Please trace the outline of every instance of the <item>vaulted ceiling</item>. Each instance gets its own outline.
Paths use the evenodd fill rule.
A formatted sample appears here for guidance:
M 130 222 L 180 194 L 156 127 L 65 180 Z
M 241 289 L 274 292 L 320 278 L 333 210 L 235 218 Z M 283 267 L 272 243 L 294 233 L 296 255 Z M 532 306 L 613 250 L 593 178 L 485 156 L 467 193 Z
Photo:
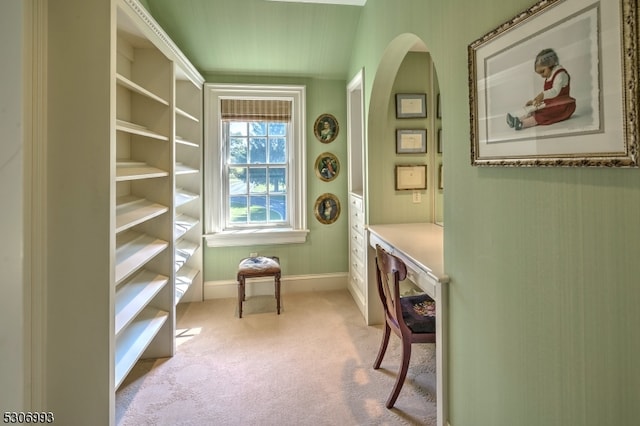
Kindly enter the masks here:
M 204 74 L 239 74 L 310 77 L 345 79 L 354 39 L 363 7 L 332 4 L 299 3 L 264 0 L 145 0 L 150 12 L 195 66 Z

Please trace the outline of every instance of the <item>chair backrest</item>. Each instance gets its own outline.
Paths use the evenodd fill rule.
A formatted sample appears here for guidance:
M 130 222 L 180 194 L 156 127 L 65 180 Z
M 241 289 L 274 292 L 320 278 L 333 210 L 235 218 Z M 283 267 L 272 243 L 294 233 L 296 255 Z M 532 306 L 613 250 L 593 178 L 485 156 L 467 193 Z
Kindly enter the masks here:
M 406 278 L 407 272 L 406 266 L 402 260 L 386 251 L 380 246 L 376 244 L 376 269 L 378 289 L 379 294 L 384 310 L 386 319 L 391 322 L 391 325 L 396 327 L 403 331 L 407 328 L 402 315 L 402 308 L 400 302 L 400 294 L 399 283 Z

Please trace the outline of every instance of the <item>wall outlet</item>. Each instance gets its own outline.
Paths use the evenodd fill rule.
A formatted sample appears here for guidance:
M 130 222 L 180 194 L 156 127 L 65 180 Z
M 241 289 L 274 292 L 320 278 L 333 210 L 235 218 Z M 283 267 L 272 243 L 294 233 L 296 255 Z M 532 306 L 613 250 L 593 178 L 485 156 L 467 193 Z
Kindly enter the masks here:
M 413 203 L 421 203 L 421 193 L 418 191 L 413 191 Z
M 256 252 L 251 252 L 249 255 L 249 257 L 257 257 L 258 255 L 258 253 Z

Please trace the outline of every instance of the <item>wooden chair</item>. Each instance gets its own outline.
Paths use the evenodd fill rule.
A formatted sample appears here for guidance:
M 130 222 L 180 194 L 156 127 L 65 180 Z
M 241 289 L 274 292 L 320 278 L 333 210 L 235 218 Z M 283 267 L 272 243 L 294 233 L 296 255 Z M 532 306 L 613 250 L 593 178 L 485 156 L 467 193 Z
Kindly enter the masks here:
M 274 277 L 275 287 L 275 295 L 277 306 L 277 314 L 280 315 L 280 288 L 281 270 L 278 256 L 271 257 L 259 256 L 257 257 L 249 257 L 241 260 L 239 264 L 237 275 L 238 287 L 238 310 L 239 318 L 242 318 L 242 309 L 245 298 L 245 294 L 246 278 L 268 277 L 270 276 Z
M 406 264 L 396 256 L 389 254 L 377 244 L 376 249 L 376 272 L 379 295 L 383 306 L 385 318 L 384 334 L 378 354 L 373 366 L 374 370 L 379 368 L 385 354 L 388 344 L 391 330 L 402 340 L 402 363 L 391 393 L 386 403 L 386 407 L 390 409 L 394 406 L 405 380 L 409 365 L 411 353 L 411 347 L 413 343 L 435 343 L 435 301 L 425 294 L 405 297 L 400 297 L 399 283 L 406 278 L 407 274 Z

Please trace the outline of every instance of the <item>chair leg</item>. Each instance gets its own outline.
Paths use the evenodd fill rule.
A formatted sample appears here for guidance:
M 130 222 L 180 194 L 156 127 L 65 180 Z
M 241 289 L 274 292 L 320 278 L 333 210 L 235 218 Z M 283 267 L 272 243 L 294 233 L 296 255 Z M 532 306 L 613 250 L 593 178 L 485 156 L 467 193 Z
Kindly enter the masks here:
M 238 310 L 239 318 L 242 318 L 242 311 L 243 303 L 245 296 L 244 286 L 245 284 L 244 279 L 245 278 L 241 277 L 238 280 Z
M 281 302 L 280 293 L 281 288 L 280 275 L 276 275 L 275 278 L 275 294 L 277 305 L 277 313 L 279 316 L 281 308 L 280 306 Z
M 402 388 L 408 371 L 409 363 L 411 355 L 411 342 L 403 339 L 402 344 L 402 362 L 400 370 L 396 379 L 396 382 L 392 391 L 392 392 L 387 401 L 386 406 L 389 410 L 393 407 L 397 399 Z
M 388 344 L 391 330 L 388 324 L 385 322 L 384 332 L 383 333 L 383 337 L 379 351 L 376 359 L 373 366 L 374 369 L 378 369 L 384 357 Z

